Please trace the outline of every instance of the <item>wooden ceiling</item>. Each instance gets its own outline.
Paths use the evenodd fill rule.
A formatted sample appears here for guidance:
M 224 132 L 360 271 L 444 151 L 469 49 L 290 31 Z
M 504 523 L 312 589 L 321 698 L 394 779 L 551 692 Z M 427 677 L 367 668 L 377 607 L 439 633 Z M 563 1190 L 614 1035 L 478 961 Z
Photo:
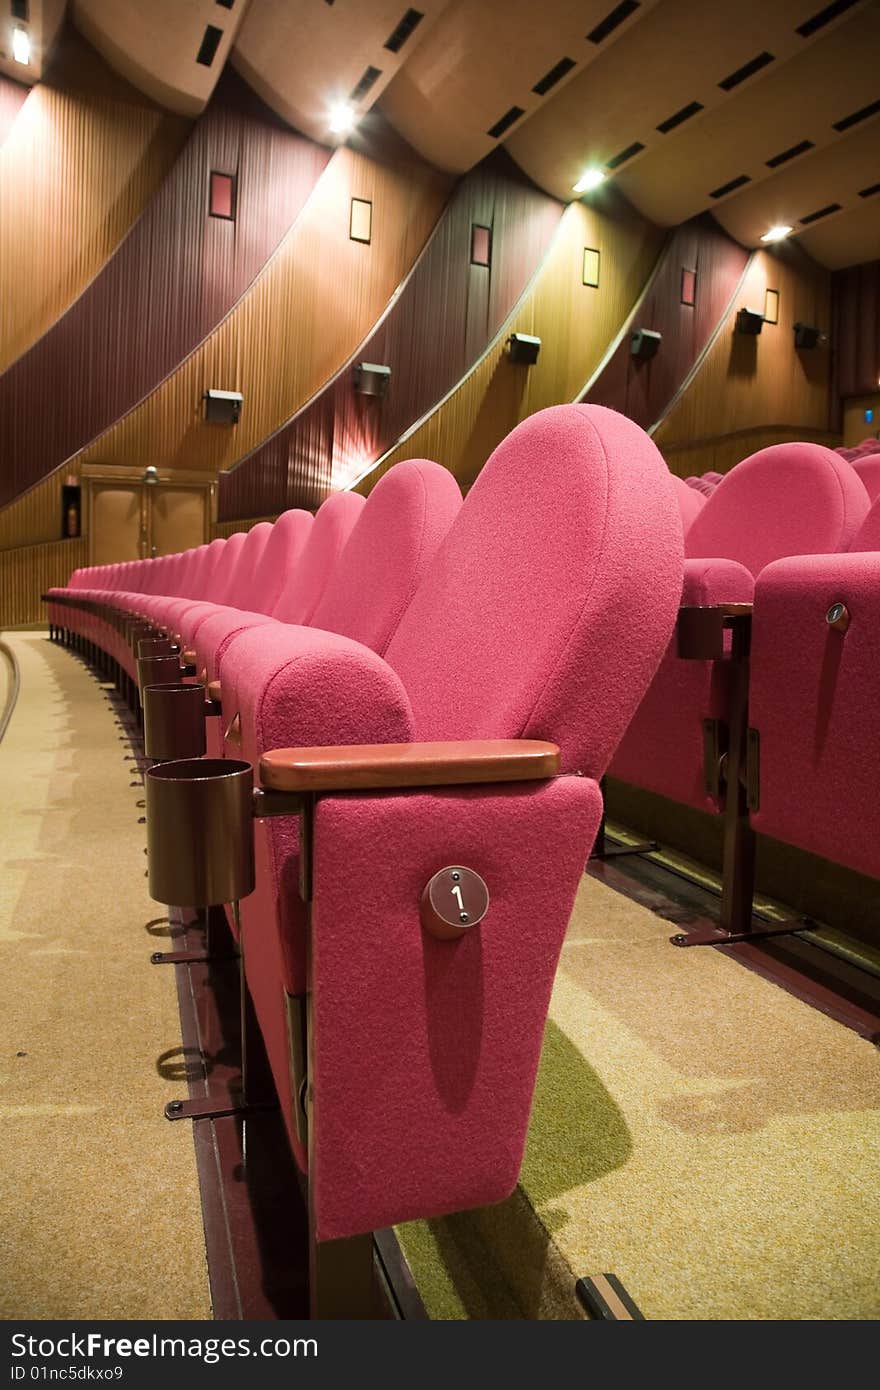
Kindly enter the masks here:
M 149 0 L 69 0 L 71 18 L 112 65 L 159 103 L 190 116 L 204 108 L 227 58 L 284 120 L 321 142 L 334 142 L 328 120 L 333 103 L 349 102 L 359 117 L 376 102 L 397 130 L 431 163 L 460 174 L 501 143 L 541 188 L 572 200 L 573 185 L 586 168 L 598 167 L 639 210 L 658 224 L 672 226 L 708 209 L 735 238 L 752 247 L 772 224 L 785 223 L 813 256 L 832 268 L 875 258 L 880 245 L 880 0 L 564 0 L 372 0 Z M 21 80 L 39 80 L 65 0 L 28 0 L 35 58 L 26 75 L 10 60 L 11 26 L 1 16 L 22 0 L 0 0 L 0 70 Z

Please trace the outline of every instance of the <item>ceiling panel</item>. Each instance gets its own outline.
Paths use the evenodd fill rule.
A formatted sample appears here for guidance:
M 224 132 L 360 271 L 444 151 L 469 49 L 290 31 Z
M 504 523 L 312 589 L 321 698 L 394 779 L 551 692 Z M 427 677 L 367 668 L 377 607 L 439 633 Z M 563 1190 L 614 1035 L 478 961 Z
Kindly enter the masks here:
M 72 0 L 72 12 L 76 25 L 113 68 L 159 104 L 180 114 L 196 117 L 205 106 L 222 71 L 236 33 L 247 8 L 247 0 L 232 0 L 231 7 L 214 0 L 105 0 Z
M 853 206 L 804 230 L 798 239 L 803 247 L 816 259 L 833 270 L 877 259 L 880 254 L 880 192 L 867 200 L 858 199 Z
M 339 0 L 329 5 L 310 0 L 260 0 L 250 6 L 234 49 L 233 65 L 266 102 L 292 125 L 323 144 L 333 140 L 329 119 L 334 103 L 350 103 L 358 115 L 369 109 L 402 66 L 418 53 L 438 18 L 447 8 L 447 0 L 419 0 L 415 8 L 400 0 Z
M 692 172 L 683 167 L 682 179 L 698 179 L 706 186 L 702 202 L 689 195 L 677 198 L 675 147 L 727 103 L 734 102 L 745 112 L 752 94 L 776 80 L 790 59 L 802 55 L 808 46 L 829 41 L 838 25 L 849 24 L 878 0 L 863 0 L 830 25 L 803 36 L 796 30 L 820 9 L 815 0 L 689 0 L 664 0 L 624 34 L 620 40 L 514 132 L 507 142 L 510 153 L 538 183 L 560 197 L 571 197 L 572 186 L 587 166 L 627 168 L 615 177 L 635 201 L 639 202 L 638 169 L 655 160 L 667 170 L 650 181 L 652 193 L 644 195 L 654 219 L 672 225 L 709 205 L 708 191 L 716 186 L 704 164 L 714 164 L 711 145 Z M 782 149 L 769 130 L 766 158 Z M 669 122 L 698 104 L 694 116 L 670 127 Z
M 406 139 L 428 160 L 450 171 L 464 172 L 494 148 L 501 136 L 488 133 L 506 118 L 511 122 L 505 129 L 514 130 L 573 81 L 579 73 L 640 26 L 658 0 L 620 4 L 620 0 L 476 0 L 455 0 L 385 92 L 381 103 L 383 111 Z

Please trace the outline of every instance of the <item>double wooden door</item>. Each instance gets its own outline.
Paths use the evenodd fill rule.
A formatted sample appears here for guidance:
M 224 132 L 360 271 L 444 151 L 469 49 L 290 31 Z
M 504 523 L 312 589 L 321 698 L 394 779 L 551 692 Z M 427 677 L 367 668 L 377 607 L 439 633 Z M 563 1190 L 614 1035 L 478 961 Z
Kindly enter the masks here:
M 179 479 L 144 482 L 142 477 L 83 476 L 86 510 L 85 519 L 89 542 L 89 562 L 93 565 L 117 562 L 177 552 L 202 543 L 209 537 L 213 488 L 212 482 Z

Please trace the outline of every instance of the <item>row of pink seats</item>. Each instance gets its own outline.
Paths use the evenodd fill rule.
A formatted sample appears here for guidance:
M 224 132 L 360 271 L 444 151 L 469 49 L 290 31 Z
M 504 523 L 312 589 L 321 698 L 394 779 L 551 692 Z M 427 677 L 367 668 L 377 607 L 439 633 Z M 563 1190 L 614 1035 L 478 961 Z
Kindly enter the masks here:
M 220 680 L 223 733 L 217 761 L 157 768 L 156 777 L 208 779 L 252 764 L 269 791 L 295 793 L 307 765 L 307 820 L 285 812 L 255 821 L 256 888 L 241 904 L 246 975 L 294 1153 L 309 1179 L 316 1271 L 328 1246 L 409 1218 L 433 1216 L 503 1199 L 517 1181 L 551 987 L 573 898 L 601 817 L 600 778 L 659 661 L 675 621 L 683 579 L 681 494 L 651 440 L 631 421 L 598 406 L 563 406 L 531 416 L 495 450 L 463 504 L 451 474 L 423 460 L 397 465 L 364 500 L 346 494 L 327 501 L 312 522 L 280 522 L 185 556 L 72 580 L 56 611 L 69 624 L 79 593 L 94 642 L 111 642 L 120 612 L 145 615 L 194 653 L 199 674 Z M 491 899 L 483 921 L 440 938 L 426 928 L 423 897 L 438 873 L 458 864 L 481 877 Z M 277 570 L 266 559 L 282 524 L 303 533 L 276 598 Z M 309 1014 L 307 1088 L 297 1068 L 304 1006 Z M 206 849 L 195 842 L 177 849 L 197 862 Z M 359 776 L 339 780 L 353 763 Z
M 880 504 L 865 484 L 880 480 L 880 456 L 863 456 L 861 469 L 818 444 L 782 444 L 762 451 L 737 465 L 719 484 L 687 531 L 683 607 L 753 605 L 748 716 L 757 776 L 751 811 L 752 829 L 870 875 L 880 876 L 880 817 L 873 789 L 880 770 L 880 740 L 871 695 L 878 667 L 877 614 L 880 599 Z M 682 658 L 674 639 L 608 770 L 614 778 L 714 815 L 726 806 L 725 789 L 713 788 L 718 768 L 705 765 L 715 746 L 705 737 L 708 720 L 720 727 L 722 750 L 730 727 L 734 672 L 729 649 L 717 661 Z

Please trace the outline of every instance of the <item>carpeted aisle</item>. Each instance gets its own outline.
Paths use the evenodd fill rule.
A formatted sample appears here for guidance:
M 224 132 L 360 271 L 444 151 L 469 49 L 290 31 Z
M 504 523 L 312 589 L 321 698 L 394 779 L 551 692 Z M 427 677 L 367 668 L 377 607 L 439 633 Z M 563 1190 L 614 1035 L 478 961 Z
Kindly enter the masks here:
M 166 942 L 145 928 L 163 915 L 147 894 L 139 790 L 128 785 L 137 777 L 99 684 L 73 656 L 50 645 L 43 633 L 6 634 L 21 666 L 21 694 L 0 751 L 3 794 L 0 887 L 0 1123 L 0 1318 L 209 1319 L 211 1312 L 192 1136 L 188 1124 L 172 1125 L 163 1118 L 163 1103 L 180 1092 L 181 1082 L 159 1074 L 180 1064 L 180 1037 L 173 971 L 149 964 L 149 953 Z
M 401 1229 L 403 1242 L 431 1317 L 581 1317 L 573 1293 L 575 1277 L 613 1271 L 649 1319 L 871 1319 L 880 1316 L 880 1062 L 876 1047 L 712 949 L 677 950 L 668 944 L 671 924 L 591 878 L 584 878 L 565 945 L 553 997 L 522 1181 L 512 1200 L 498 1207 Z

